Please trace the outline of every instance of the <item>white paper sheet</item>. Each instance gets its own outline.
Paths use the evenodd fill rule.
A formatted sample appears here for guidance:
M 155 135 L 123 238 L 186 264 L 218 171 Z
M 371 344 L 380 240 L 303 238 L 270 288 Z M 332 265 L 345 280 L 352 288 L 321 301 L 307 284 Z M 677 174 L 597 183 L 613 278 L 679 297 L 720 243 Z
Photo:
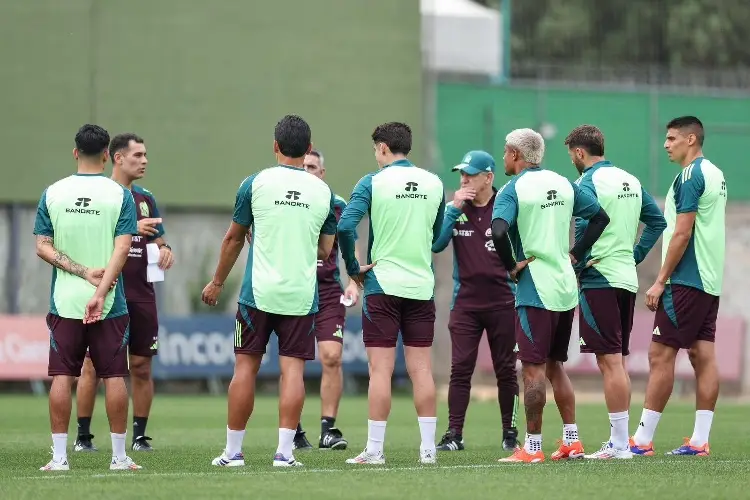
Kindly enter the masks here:
M 160 252 L 157 244 L 153 243 L 146 244 L 147 256 L 147 282 L 160 282 L 165 280 L 165 272 L 157 266 Z

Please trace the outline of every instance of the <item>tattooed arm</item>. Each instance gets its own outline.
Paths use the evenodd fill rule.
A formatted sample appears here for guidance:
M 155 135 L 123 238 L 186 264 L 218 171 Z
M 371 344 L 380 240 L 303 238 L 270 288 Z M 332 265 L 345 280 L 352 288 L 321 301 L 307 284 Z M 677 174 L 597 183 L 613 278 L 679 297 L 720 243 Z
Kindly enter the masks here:
M 39 257 L 53 266 L 59 269 L 87 280 L 88 268 L 72 260 L 68 255 L 54 247 L 54 238 L 50 236 L 37 235 L 36 240 L 36 250 Z

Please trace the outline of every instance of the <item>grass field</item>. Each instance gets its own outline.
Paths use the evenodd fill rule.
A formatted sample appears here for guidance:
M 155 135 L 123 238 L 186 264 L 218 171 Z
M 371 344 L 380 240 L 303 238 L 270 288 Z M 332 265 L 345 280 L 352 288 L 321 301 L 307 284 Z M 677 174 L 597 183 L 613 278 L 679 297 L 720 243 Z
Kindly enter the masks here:
M 157 396 L 147 432 L 154 438 L 155 453 L 129 453 L 145 469 L 134 472 L 109 472 L 108 465 L 111 449 L 102 399 L 98 400 L 92 429 L 101 452 L 90 454 L 70 452 L 71 472 L 48 473 L 38 471 L 51 457 L 46 398 L 0 396 L 0 499 L 169 498 L 216 498 L 391 499 L 496 498 L 514 495 L 550 498 L 555 495 L 577 498 L 648 498 L 688 496 L 704 499 L 750 498 L 750 431 L 748 407 L 726 403 L 718 408 L 711 437 L 713 455 L 709 458 L 665 457 L 662 453 L 681 444 L 683 437 L 692 433 L 693 410 L 690 404 L 672 404 L 662 418 L 655 443 L 659 456 L 615 462 L 546 463 L 534 465 L 499 464 L 496 460 L 501 456 L 498 409 L 495 404 L 471 402 L 465 433 L 467 451 L 440 454 L 437 466 L 418 465 L 419 431 L 410 399 L 396 399 L 386 433 L 386 467 L 347 466 L 343 461 L 362 450 L 366 439 L 366 399 L 345 397 L 337 423 L 350 441 L 350 450 L 333 452 L 309 451 L 295 454 L 306 467 L 297 469 L 275 469 L 270 465 L 277 441 L 277 406 L 274 398 L 259 398 L 245 440 L 246 468 L 216 469 L 209 462 L 224 449 L 226 399 L 207 396 Z M 605 408 L 599 404 L 579 405 L 578 422 L 587 451 L 595 451 L 610 431 Z M 561 423 L 553 404 L 547 403 L 543 449 L 549 455 L 561 433 Z M 319 400 L 309 399 L 303 420 L 311 438 L 318 436 Z M 438 430 L 441 434 L 447 425 L 447 406 L 440 405 Z M 633 407 L 631 430 L 640 415 L 640 407 Z M 76 421 L 72 420 L 71 445 Z

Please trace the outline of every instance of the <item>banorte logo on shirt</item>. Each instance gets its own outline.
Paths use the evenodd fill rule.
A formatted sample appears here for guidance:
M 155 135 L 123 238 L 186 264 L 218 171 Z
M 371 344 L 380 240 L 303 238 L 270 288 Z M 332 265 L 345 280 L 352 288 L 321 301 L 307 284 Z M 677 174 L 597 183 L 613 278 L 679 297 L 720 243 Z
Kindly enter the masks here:
M 428 195 L 420 194 L 418 192 L 418 182 L 406 182 L 404 190 L 406 193 L 396 195 L 396 199 L 408 199 L 406 198 L 415 199 L 421 199 L 426 200 Z
M 309 204 L 299 201 L 298 200 L 302 197 L 302 193 L 298 191 L 290 190 L 286 192 L 285 199 L 275 201 L 274 204 L 277 205 L 305 208 L 305 209 L 309 209 Z
M 100 215 L 101 212 L 98 210 L 86 208 L 91 204 L 92 200 L 91 198 L 84 197 L 76 198 L 76 202 L 74 203 L 75 207 L 81 207 L 79 208 L 71 208 L 69 207 L 65 209 L 65 213 L 72 213 L 92 215 Z
M 541 208 L 543 209 L 556 206 L 564 206 L 565 202 L 561 200 L 556 202 L 558 192 L 555 190 L 550 190 L 546 192 L 546 199 L 551 201 L 550 202 L 541 204 Z

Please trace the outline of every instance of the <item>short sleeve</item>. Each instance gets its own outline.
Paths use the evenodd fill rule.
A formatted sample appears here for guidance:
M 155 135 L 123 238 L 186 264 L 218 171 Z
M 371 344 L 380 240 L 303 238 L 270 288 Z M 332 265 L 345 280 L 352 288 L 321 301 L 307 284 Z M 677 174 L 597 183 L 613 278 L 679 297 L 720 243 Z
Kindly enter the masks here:
M 137 235 L 137 220 L 135 202 L 130 190 L 123 188 L 123 199 L 119 217 L 115 229 L 115 237 L 126 235 Z
M 511 180 L 499 190 L 496 196 L 492 214 L 492 220 L 499 219 L 503 219 L 510 226 L 514 225 L 516 221 L 518 213 L 518 202 L 517 193 L 515 187 L 515 181 Z
M 337 231 L 336 203 L 336 197 L 332 192 L 331 195 L 329 212 L 325 220 L 321 229 L 321 234 L 328 235 L 335 235 Z
M 48 209 L 46 199 L 47 190 L 46 192 L 46 188 L 41 197 L 37 207 L 37 211 L 34 228 L 34 234 L 40 236 L 54 237 L 54 231 Z
M 582 218 L 583 219 L 590 219 L 600 211 L 601 207 L 596 197 L 591 194 L 574 183 L 571 183 L 574 193 L 574 197 L 573 216 Z
M 253 220 L 251 201 L 252 195 L 252 185 L 255 175 L 251 175 L 242 182 L 237 192 L 233 217 L 233 221 L 238 224 L 249 228 L 252 224 Z
M 705 188 L 705 181 L 701 170 L 699 166 L 687 166 L 674 182 L 674 199 L 677 213 L 689 213 L 698 211 L 698 205 Z

